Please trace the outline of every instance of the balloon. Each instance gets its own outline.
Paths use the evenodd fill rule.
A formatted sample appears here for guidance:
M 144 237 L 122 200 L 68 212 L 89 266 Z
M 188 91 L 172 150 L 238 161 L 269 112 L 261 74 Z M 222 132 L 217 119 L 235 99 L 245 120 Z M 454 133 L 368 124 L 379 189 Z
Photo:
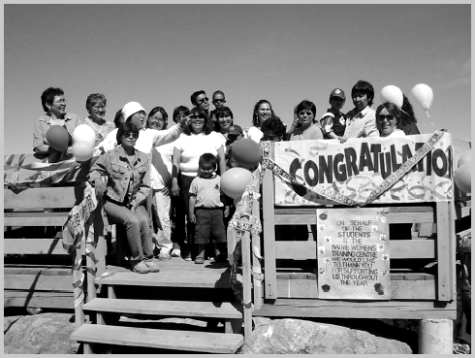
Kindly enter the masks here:
M 471 151 L 468 151 L 461 155 L 457 162 L 457 168 L 465 165 L 471 163 Z
M 381 91 L 381 97 L 382 97 L 384 101 L 390 102 L 394 104 L 399 108 L 401 108 L 403 103 L 403 94 L 400 88 L 396 86 L 392 85 L 389 85 L 384 87 Z
M 454 173 L 454 180 L 456 185 L 462 192 L 467 193 L 471 193 L 471 167 L 468 163 L 456 169 Z
M 253 140 L 249 138 L 245 138 L 236 141 L 231 145 L 230 150 L 230 161 L 233 167 L 241 167 L 252 171 L 256 169 L 262 157 L 262 152 L 260 146 Z
M 429 110 L 432 104 L 433 98 L 433 92 L 431 87 L 426 84 L 422 83 L 419 83 L 414 86 L 411 91 L 413 95 L 417 100 L 425 111 Z
M 79 124 L 74 130 L 72 135 L 74 144 L 75 143 L 86 143 L 89 145 L 94 145 L 96 139 L 96 135 L 95 132 L 89 125 L 85 124 Z
M 72 150 L 74 156 L 76 160 L 76 161 L 80 162 L 89 160 L 92 156 L 94 151 L 94 146 L 84 142 L 75 142 L 77 143 L 73 143 Z
M 50 147 L 51 147 L 57 151 L 61 152 L 65 152 L 67 150 L 69 142 L 69 134 L 67 130 L 62 126 L 56 125 L 51 125 L 46 134 L 46 138 Z
M 248 170 L 243 168 L 235 167 L 236 168 L 231 168 L 224 172 L 221 178 L 221 188 L 224 193 L 235 200 L 240 199 L 246 188 L 246 186 L 250 184 L 252 180 L 252 173 Z

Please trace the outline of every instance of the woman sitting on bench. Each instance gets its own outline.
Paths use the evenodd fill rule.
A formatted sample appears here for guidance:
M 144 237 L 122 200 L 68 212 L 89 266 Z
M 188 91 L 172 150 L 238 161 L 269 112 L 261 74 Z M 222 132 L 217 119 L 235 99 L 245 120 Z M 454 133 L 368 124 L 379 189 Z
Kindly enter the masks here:
M 125 227 L 127 240 L 131 255 L 129 260 L 132 271 L 139 273 L 159 272 L 158 263 L 153 257 L 152 240 L 152 233 L 149 223 L 147 200 L 151 194 L 150 179 L 150 161 L 146 154 L 136 150 L 134 146 L 139 134 L 139 128 L 129 119 L 118 128 L 116 139 L 120 145 L 100 156 L 92 167 L 89 176 L 89 181 L 95 188 L 96 195 L 99 200 L 104 199 L 103 207 L 110 223 L 115 224 L 120 224 Z

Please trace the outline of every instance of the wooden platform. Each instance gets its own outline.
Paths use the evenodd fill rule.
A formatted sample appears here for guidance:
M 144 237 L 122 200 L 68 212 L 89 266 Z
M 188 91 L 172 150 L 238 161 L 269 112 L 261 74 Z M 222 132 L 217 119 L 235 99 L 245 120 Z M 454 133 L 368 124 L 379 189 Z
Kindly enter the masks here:
M 143 347 L 198 352 L 231 354 L 236 352 L 243 342 L 243 335 L 233 334 L 208 333 L 189 331 L 176 331 L 129 327 L 97 325 L 85 324 L 72 333 L 71 338 L 76 341 L 124 346 Z
M 208 260 L 202 265 L 198 265 L 193 262 L 185 261 L 181 258 L 173 258 L 159 262 L 160 272 L 156 273 L 141 274 L 135 273 L 123 267 L 113 266 L 108 266 L 102 276 L 96 279 L 97 284 L 105 285 L 126 286 L 168 287 L 189 287 L 212 288 L 230 288 L 230 273 L 229 268 L 210 264 Z

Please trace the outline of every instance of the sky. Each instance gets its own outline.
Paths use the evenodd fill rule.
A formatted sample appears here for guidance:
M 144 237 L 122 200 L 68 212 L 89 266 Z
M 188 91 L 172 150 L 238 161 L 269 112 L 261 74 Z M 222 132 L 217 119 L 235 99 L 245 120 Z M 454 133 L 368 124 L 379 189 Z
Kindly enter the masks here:
M 395 85 L 401 88 L 413 105 L 421 132 L 429 132 L 437 128 L 447 128 L 458 143 L 470 140 L 470 5 L 347 5 L 343 4 L 275 5 L 237 5 L 223 4 L 201 5 L 171 5 L 159 4 L 137 5 L 30 5 L 8 4 L 4 6 L 4 90 L 5 120 L 4 153 L 27 153 L 32 151 L 32 134 L 34 121 L 43 113 L 40 100 L 41 91 L 50 86 L 61 87 L 65 92 L 68 111 L 86 117 L 85 101 L 88 94 L 101 91 L 107 98 L 108 120 L 128 101 L 138 101 L 148 110 L 157 105 L 164 106 L 170 115 L 175 107 L 182 104 L 190 106 L 190 95 L 195 90 L 204 89 L 210 98 L 214 90 L 222 88 L 237 123 L 246 128 L 251 125 L 253 105 L 261 98 L 270 100 L 276 113 L 288 124 L 293 120 L 293 107 L 305 98 L 316 103 L 318 118 L 327 110 L 329 92 L 336 87 L 342 88 L 348 96 L 344 110 L 352 109 L 351 88 L 357 80 L 365 79 L 375 87 L 375 105 L 381 104 L 380 90 L 387 85 Z M 426 83 L 434 90 L 430 121 L 410 91 L 416 83 Z

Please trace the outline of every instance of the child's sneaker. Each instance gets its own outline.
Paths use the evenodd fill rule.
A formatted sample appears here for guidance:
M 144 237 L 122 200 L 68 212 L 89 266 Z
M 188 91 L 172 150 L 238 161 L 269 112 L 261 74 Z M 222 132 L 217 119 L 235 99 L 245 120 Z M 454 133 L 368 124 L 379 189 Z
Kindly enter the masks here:
M 184 259 L 186 261 L 192 261 L 191 253 L 190 253 L 186 255 Z

